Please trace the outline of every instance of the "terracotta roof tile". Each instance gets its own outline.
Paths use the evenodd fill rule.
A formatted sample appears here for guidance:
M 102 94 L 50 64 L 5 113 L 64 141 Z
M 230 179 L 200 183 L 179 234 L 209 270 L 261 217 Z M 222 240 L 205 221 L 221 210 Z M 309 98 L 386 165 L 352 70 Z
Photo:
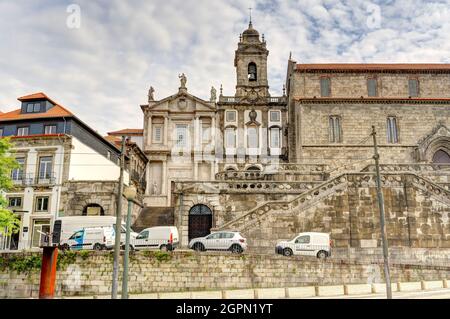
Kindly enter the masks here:
M 50 98 L 44 93 L 42 92 L 37 92 L 39 93 L 35 93 L 21 97 L 18 98 L 18 100 L 22 102 L 25 101 L 29 101 L 41 99 L 45 99 L 50 101 L 50 102 L 54 104 L 58 104 Z
M 28 119 L 44 118 L 63 117 L 71 117 L 75 115 L 62 106 L 58 105 L 53 106 L 55 107 L 50 108 L 47 112 L 39 113 L 21 113 L 21 108 L 7 113 L 0 114 L 0 121 L 8 121 Z
M 118 136 L 127 134 L 136 135 L 143 135 L 143 129 L 131 129 L 127 128 L 122 130 L 112 132 L 108 132 L 108 135 L 114 135 Z
M 450 64 L 435 63 L 423 64 L 355 64 L 349 63 L 335 64 L 328 64 L 297 64 L 296 70 L 301 71 L 318 71 L 316 70 L 333 71 L 410 71 L 408 70 L 415 71 L 413 70 L 422 71 L 450 71 Z

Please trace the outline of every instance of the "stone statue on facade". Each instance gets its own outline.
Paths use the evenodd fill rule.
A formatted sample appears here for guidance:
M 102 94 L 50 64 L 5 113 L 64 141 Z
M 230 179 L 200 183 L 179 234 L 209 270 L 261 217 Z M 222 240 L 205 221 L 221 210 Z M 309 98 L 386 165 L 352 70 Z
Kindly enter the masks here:
M 186 85 L 187 79 L 184 73 L 180 74 L 182 75 L 179 75 L 180 82 L 181 84 L 181 88 L 186 89 Z
M 211 89 L 211 93 L 210 102 L 216 102 L 217 98 L 217 92 L 215 88 L 213 86 Z
M 154 101 L 154 93 L 155 91 L 153 87 L 151 86 L 148 92 L 148 102 Z
M 152 191 L 153 195 L 158 195 L 158 186 L 155 180 L 152 185 Z

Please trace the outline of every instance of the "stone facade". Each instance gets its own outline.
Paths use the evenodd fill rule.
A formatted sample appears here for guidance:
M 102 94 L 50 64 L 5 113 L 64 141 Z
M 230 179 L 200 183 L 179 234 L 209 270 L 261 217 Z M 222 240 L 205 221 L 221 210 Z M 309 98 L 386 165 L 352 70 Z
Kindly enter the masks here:
M 279 256 L 255 255 L 236 256 L 232 255 L 185 253 L 173 253 L 168 260 L 159 260 L 150 254 L 136 253 L 131 256 L 129 268 L 129 294 L 143 293 L 257 288 L 278 288 L 322 285 L 383 283 L 383 263 L 371 261 L 366 263 L 361 259 L 357 262 L 352 261 L 332 260 L 322 262 L 313 258 L 287 258 Z M 56 297 L 66 296 L 105 295 L 110 294 L 112 275 L 112 259 L 108 253 L 96 253 L 85 259 L 78 258 L 75 264 L 68 265 L 66 269 L 58 271 L 56 281 Z M 0 270 L 0 298 L 19 298 L 36 297 L 39 290 L 39 273 L 23 274 Z M 442 280 L 450 277 L 450 267 L 427 264 L 418 265 L 392 262 L 390 269 L 392 282 L 415 282 L 423 280 Z M 119 271 L 119 282 L 123 272 Z
M 215 152 L 207 154 L 213 168 L 207 178 L 202 178 L 195 157 L 203 153 L 198 147 L 176 165 L 166 159 L 174 155 L 172 144 L 155 145 L 151 140 L 152 118 L 162 117 L 154 124 L 162 125 L 166 139 L 167 131 L 174 130 L 170 113 L 171 105 L 180 106 L 180 99 L 188 99 L 185 111 L 177 110 L 179 119 L 191 120 L 202 117 L 192 105 L 206 105 L 181 88 L 178 94 L 144 106 L 147 153 L 151 161 L 162 161 L 161 169 L 163 189 L 169 194 L 163 198 L 147 196 L 146 203 L 150 208 L 165 205 L 172 207 L 175 224 L 180 230 L 183 247 L 195 235 L 208 233 L 213 230 L 239 230 L 248 238 L 250 249 L 262 252 L 272 251 L 275 241 L 291 237 L 302 231 L 328 231 L 339 247 L 379 247 L 379 216 L 374 182 L 372 125 L 375 127 L 382 168 L 389 240 L 392 246 L 423 247 L 449 247 L 450 98 L 450 66 L 446 64 L 298 64 L 290 58 L 288 63 L 285 89 L 282 96 L 270 96 L 267 72 L 268 44 L 250 24 L 240 37 L 235 55 L 236 89 L 234 96 L 224 96 L 221 88 L 218 102 L 213 89 L 207 112 L 216 120 L 209 122 L 215 133 L 211 143 Z M 197 121 L 192 120 L 193 146 L 200 139 Z M 207 215 L 193 216 L 200 211 Z

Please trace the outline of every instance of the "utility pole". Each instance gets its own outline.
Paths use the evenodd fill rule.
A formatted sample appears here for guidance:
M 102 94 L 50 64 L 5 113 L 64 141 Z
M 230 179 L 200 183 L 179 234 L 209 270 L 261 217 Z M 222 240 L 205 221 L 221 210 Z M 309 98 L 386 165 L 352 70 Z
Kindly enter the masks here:
M 122 136 L 121 152 L 120 165 L 119 190 L 117 199 L 116 216 L 115 239 L 114 254 L 113 267 L 112 290 L 112 299 L 117 299 L 118 285 L 119 264 L 120 250 L 121 235 L 122 219 L 122 205 L 123 183 L 124 168 L 125 158 L 125 149 L 126 137 Z
M 392 293 L 390 275 L 389 262 L 389 258 L 388 245 L 386 231 L 385 221 L 384 200 L 382 190 L 381 178 L 380 171 L 379 162 L 380 156 L 378 150 L 375 126 L 372 126 L 372 133 L 374 145 L 374 155 L 373 157 L 375 161 L 376 172 L 377 194 L 380 213 L 380 223 L 382 243 L 383 247 L 384 267 L 384 274 L 386 283 L 386 287 L 387 299 L 392 299 Z

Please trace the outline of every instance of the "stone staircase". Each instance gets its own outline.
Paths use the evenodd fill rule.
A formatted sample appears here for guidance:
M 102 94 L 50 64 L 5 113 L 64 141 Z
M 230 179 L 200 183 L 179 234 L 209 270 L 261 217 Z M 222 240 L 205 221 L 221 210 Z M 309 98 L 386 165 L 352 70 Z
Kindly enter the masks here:
M 271 201 L 263 203 L 231 221 L 213 230 L 232 230 L 244 232 L 259 223 L 270 214 L 283 213 L 289 212 L 290 214 L 297 215 L 318 203 L 326 198 L 346 189 L 348 185 L 358 185 L 375 186 L 375 181 L 374 174 L 370 172 L 350 172 L 340 174 L 313 188 L 303 193 L 289 201 Z M 450 206 L 450 190 L 447 189 L 424 177 L 412 172 L 390 172 L 382 174 L 382 183 L 387 185 L 390 181 L 403 182 L 402 176 L 407 178 L 406 182 L 412 183 L 417 188 L 423 191 L 443 203 Z

